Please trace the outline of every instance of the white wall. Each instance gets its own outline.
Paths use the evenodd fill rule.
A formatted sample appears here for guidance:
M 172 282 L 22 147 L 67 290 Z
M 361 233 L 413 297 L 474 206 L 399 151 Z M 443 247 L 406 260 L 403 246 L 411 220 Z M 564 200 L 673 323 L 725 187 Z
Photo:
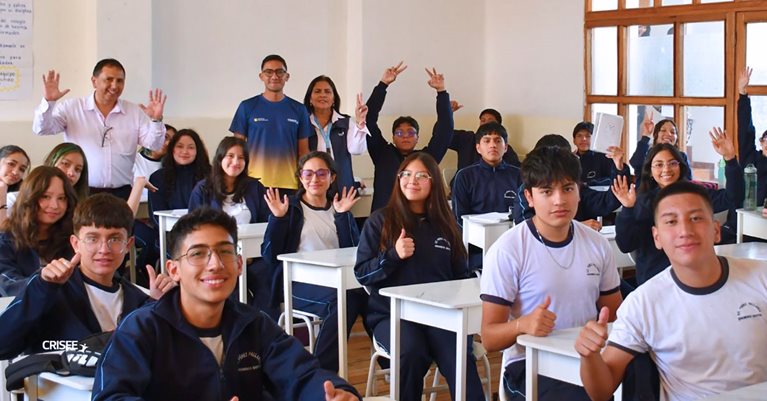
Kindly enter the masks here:
M 428 87 L 424 67 L 434 67 L 445 75 L 448 92 L 466 107 L 455 114 L 457 128 L 476 129 L 478 111 L 491 106 L 501 111 L 515 147 L 521 153 L 527 152 L 541 135 L 555 131 L 569 136 L 572 125 L 581 119 L 583 98 L 583 1 L 560 0 L 541 2 L 518 0 L 423 0 L 419 1 L 391 0 L 384 2 L 341 0 L 300 1 L 227 0 L 226 4 L 201 0 L 68 0 L 64 2 L 37 0 L 35 4 L 35 75 L 54 67 L 62 73 L 62 86 L 73 90 L 67 97 L 87 95 L 91 90 L 89 78 L 93 64 L 102 57 L 117 57 L 127 66 L 125 99 L 143 102 L 150 87 L 161 87 L 169 95 L 164 119 L 175 126 L 198 128 L 212 153 L 219 139 L 226 134 L 230 119 L 239 101 L 263 91 L 257 75 L 262 57 L 273 52 L 285 56 L 292 76 L 286 86 L 287 95 L 302 100 L 308 82 L 319 73 L 332 76 L 342 95 L 342 111 L 352 112 L 355 93 L 362 91 L 366 98 L 385 68 L 403 59 L 410 66 L 391 87 L 382 113 L 381 126 L 387 128 L 398 115 L 409 114 L 418 119 L 422 127 L 421 144 L 426 145 L 435 119 L 434 91 Z M 35 99 L 0 102 L 0 144 L 13 142 L 29 150 L 36 164 L 61 137 L 39 139 L 31 134 L 31 115 L 43 89 L 39 78 L 35 80 Z M 355 159 L 355 172 L 362 177 L 372 177 L 372 166 L 367 156 Z M 455 155 L 450 151 L 443 163 L 454 165 Z

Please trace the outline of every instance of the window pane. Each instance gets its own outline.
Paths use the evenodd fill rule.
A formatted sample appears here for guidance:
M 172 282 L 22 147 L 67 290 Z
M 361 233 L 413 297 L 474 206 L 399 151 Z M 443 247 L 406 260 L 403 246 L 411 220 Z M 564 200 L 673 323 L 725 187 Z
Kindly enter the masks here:
M 591 122 L 595 122 L 596 120 L 595 116 L 597 112 L 610 114 L 614 115 L 618 114 L 617 104 L 613 103 L 596 103 L 591 105 Z
M 724 108 L 720 107 L 686 107 L 687 123 L 687 128 L 685 134 L 687 138 L 685 150 L 690 161 L 693 172 L 693 179 L 697 180 L 712 181 L 717 181 L 717 169 L 719 160 L 722 158 L 714 149 L 711 143 L 709 132 L 713 126 L 723 127 Z
M 673 46 L 674 36 L 672 24 L 644 26 L 639 25 L 629 26 L 628 41 L 628 95 L 673 96 Z
M 764 44 L 767 43 L 767 23 L 764 22 L 760 23 L 750 23 L 746 25 L 746 64 L 754 69 L 750 81 L 750 85 L 767 85 L 767 52 L 764 51 Z
M 617 10 L 617 4 L 618 0 L 592 0 L 592 11 Z
M 684 96 L 719 97 L 724 96 L 724 21 L 715 21 L 713 22 L 689 23 L 683 25 L 684 33 Z
M 642 8 L 651 7 L 655 4 L 653 4 L 653 0 L 626 0 L 626 8 Z
M 595 28 L 591 30 L 592 35 L 591 86 L 591 93 L 602 95 L 617 95 L 617 27 L 605 27 L 603 28 Z
M 692 4 L 692 0 L 662 0 L 662 6 L 680 5 L 691 4 Z
M 752 109 L 752 118 L 755 129 L 755 143 L 758 149 L 760 147 L 759 139 L 767 128 L 767 96 L 750 96 Z
M 645 115 L 645 113 L 652 113 L 652 120 L 655 123 L 667 118 L 674 118 L 674 107 L 670 105 L 663 106 L 659 105 L 652 106 L 648 105 L 628 105 L 628 144 L 627 159 L 631 157 L 636 149 L 636 145 L 641 134 L 641 125 Z M 633 174 L 638 174 L 635 170 Z

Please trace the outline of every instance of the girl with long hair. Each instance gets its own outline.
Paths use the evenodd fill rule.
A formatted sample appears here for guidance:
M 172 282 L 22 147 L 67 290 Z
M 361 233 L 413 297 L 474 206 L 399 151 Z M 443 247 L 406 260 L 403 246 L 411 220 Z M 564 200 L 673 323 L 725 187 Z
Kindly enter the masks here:
M 0 296 L 15 296 L 23 289 L 28 278 L 51 261 L 60 258 L 69 259 L 74 255 L 68 239 L 72 233 L 72 217 L 77 201 L 77 196 L 66 175 L 58 168 L 47 166 L 41 166 L 34 169 L 24 181 L 19 191 L 17 201 L 9 217 L 0 227 Z
M 677 126 L 673 119 L 665 118 L 654 124 L 652 120 L 652 113 L 648 108 L 641 126 L 641 135 L 635 150 L 630 159 L 629 163 L 634 170 L 636 177 L 636 182 L 637 188 L 641 183 L 642 176 L 640 173 L 647 159 L 650 148 L 655 145 L 662 143 L 671 145 L 678 151 L 687 167 L 685 178 L 692 181 L 692 172 L 687 155 L 679 147 L 679 138 Z
M 387 287 L 453 280 L 467 277 L 467 255 L 455 220 L 448 205 L 439 166 L 432 156 L 423 152 L 416 152 L 407 156 L 398 168 L 396 181 L 388 205 L 370 215 L 362 231 L 355 268 L 355 274 L 359 282 L 370 290 L 367 322 L 374 332 L 375 340 L 385 348 L 390 348 L 390 299 L 379 295 L 379 289 Z M 401 379 L 401 398 L 406 399 L 420 399 L 423 388 L 423 379 L 432 361 L 436 361 L 440 371 L 445 377 L 451 390 L 455 391 L 455 334 L 444 330 L 402 320 L 401 325 L 402 360 Z M 467 400 L 483 400 L 484 396 L 473 358 L 467 356 Z

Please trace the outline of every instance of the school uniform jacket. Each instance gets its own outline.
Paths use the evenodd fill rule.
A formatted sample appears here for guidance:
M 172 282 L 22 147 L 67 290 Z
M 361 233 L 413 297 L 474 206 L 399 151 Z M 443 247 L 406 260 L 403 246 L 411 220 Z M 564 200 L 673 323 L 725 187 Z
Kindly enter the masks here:
M 750 99 L 748 95 L 740 95 L 738 102 L 738 110 L 737 114 L 738 120 L 738 129 L 739 159 L 741 166 L 745 167 L 747 164 L 752 163 L 757 169 L 757 206 L 761 206 L 767 196 L 767 158 L 755 144 L 755 137 L 756 133 L 752 118 L 752 111 Z
M 656 248 L 651 234 L 654 223 L 654 216 L 652 208 L 652 202 L 660 189 L 656 188 L 639 194 L 633 208 L 623 208 L 616 218 L 616 243 L 621 251 L 625 253 L 636 251 L 637 253 L 635 258 L 637 283 L 642 284 L 669 266 L 670 262 L 664 251 Z M 742 171 L 736 157 L 726 163 L 725 171 L 727 182 L 726 189 L 715 190 L 707 188 L 715 213 L 742 206 L 744 195 L 744 181 Z M 732 222 L 728 219 L 728 225 L 735 227 Z
M 333 157 L 337 170 L 337 174 L 336 181 L 339 193 L 345 188 L 350 189 L 354 187 L 356 188 L 353 174 L 352 157 L 347 145 L 347 139 L 346 135 L 351 135 L 350 128 L 351 121 L 350 117 L 339 113 L 343 117 L 332 123 L 330 130 L 330 139 Z M 308 138 L 309 144 L 309 149 L 316 152 L 319 139 L 313 129 L 313 134 Z
M 79 267 L 74 270 L 68 281 L 62 285 L 46 282 L 37 273 L 30 278 L 26 287 L 0 315 L 0 359 L 10 359 L 22 353 L 34 353 L 43 351 L 42 344 L 43 340 L 80 340 L 92 334 L 103 332 L 91 306 Z M 124 278 L 119 280 L 113 279 L 114 283 L 119 283 L 123 290 L 123 309 L 121 319 L 129 313 L 152 300 L 143 292 Z
M 248 181 L 244 196 L 244 200 L 251 213 L 251 218 L 250 223 L 266 222 L 270 212 L 264 198 L 266 191 L 264 187 L 259 180 L 251 177 L 245 177 Z M 190 196 L 188 208 L 190 212 L 203 206 L 208 206 L 214 209 L 222 210 L 222 205 L 213 195 L 212 189 L 208 188 L 207 180 L 201 180 L 195 186 Z
M 30 277 L 40 269 L 40 259 L 37 253 L 33 249 L 28 249 L 20 251 L 15 248 L 13 235 L 9 232 L 0 232 L 0 297 L 16 296 L 22 291 Z
M 277 259 L 278 255 L 297 252 L 299 246 L 301 233 L 303 228 L 304 220 L 303 210 L 299 198 L 294 196 L 290 198 L 289 209 L 285 216 L 279 218 L 269 214 L 267 227 L 261 249 L 262 256 L 269 266 L 272 276 L 272 305 L 278 307 L 283 297 L 283 263 Z M 335 213 L 334 218 L 340 248 L 357 246 L 359 239 L 359 232 L 352 212 L 348 211 L 343 213 Z M 313 286 L 295 282 L 294 287 L 304 285 L 309 289 Z
M 476 140 L 474 132 L 466 130 L 454 130 L 449 149 L 456 151 L 457 155 L 457 169 L 461 170 L 481 160 L 481 156 L 476 150 Z M 507 149 L 503 156 L 503 160 L 507 163 L 518 168 L 522 165 L 513 147 L 507 143 Z
M 378 83 L 367 102 L 368 112 L 366 119 L 366 123 L 371 135 L 367 137 L 367 148 L 374 165 L 374 192 L 372 201 L 371 212 L 381 208 L 386 205 L 391 195 L 393 185 L 396 181 L 396 173 L 401 163 L 407 155 L 403 155 L 394 145 L 386 141 L 378 124 L 378 118 L 386 96 L 387 85 L 382 82 Z M 436 107 L 437 111 L 437 122 L 428 145 L 419 151 L 428 152 L 439 164 L 446 153 L 451 140 L 454 127 L 453 115 L 450 103 L 450 98 L 447 91 L 442 91 L 437 93 Z
M 190 195 L 198 180 L 194 176 L 196 166 L 192 165 L 180 166 L 173 168 L 161 168 L 150 175 L 149 182 L 157 188 L 157 191 L 148 193 L 148 199 L 150 215 L 156 226 L 159 225 L 157 216 L 153 215 L 155 211 L 178 209 L 184 209 L 188 208 Z M 165 174 L 175 174 L 174 187 L 172 190 L 165 185 Z
M 368 310 L 368 319 L 369 327 L 374 327 L 379 323 L 390 318 L 390 299 L 379 294 L 379 288 L 462 279 L 467 277 L 466 260 L 454 264 L 452 258 L 453 248 L 463 244 L 452 244 L 425 217 L 420 218 L 413 232 L 407 232 L 407 236 L 414 239 L 415 253 L 407 259 L 400 259 L 393 244 L 387 245 L 383 251 L 379 246 L 383 224 L 383 210 L 378 210 L 371 215 L 366 222 L 361 235 L 354 269 L 357 280 L 370 291 Z
M 225 301 L 220 327 L 224 346 L 223 362 L 220 367 L 212 352 L 201 342 L 195 329 L 186 321 L 180 310 L 180 289 L 173 289 L 152 306 L 139 309 L 125 318 L 113 335 L 98 365 L 92 392 L 94 401 L 133 399 L 156 400 L 228 400 L 237 395 L 240 401 L 268 400 L 303 401 L 323 400 L 323 382 L 330 379 L 336 387 L 358 395 L 353 387 L 331 372 L 320 369 L 317 360 L 293 337 L 289 336 L 265 314 L 250 306 L 229 299 Z
M 589 150 L 580 155 L 577 150 L 573 153 L 580 158 L 579 159 L 581 166 L 581 181 L 589 185 L 612 185 L 614 178 L 618 175 L 630 176 L 629 163 L 624 163 L 624 168 L 618 171 L 613 160 L 607 157 L 605 153 Z
M 453 182 L 452 195 L 452 208 L 459 226 L 463 225 L 462 216 L 468 214 L 475 214 L 493 212 L 500 212 L 507 213 L 518 204 L 518 190 L 521 184 L 520 169 L 503 161 L 497 166 L 492 166 L 481 159 L 477 163 L 458 171 Z

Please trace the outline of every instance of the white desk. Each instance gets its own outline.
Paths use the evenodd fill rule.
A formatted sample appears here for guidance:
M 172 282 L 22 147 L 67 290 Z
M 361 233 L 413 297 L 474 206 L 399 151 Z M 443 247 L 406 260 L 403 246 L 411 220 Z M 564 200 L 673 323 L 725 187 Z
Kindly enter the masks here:
M 25 386 L 26 400 L 35 401 L 40 398 L 46 401 L 90 401 L 94 378 L 81 376 L 61 376 L 54 373 L 45 372 L 37 376 L 31 376 L 25 380 Z
M 492 222 L 485 222 L 476 220 L 473 216 L 478 215 L 464 215 L 462 218 L 463 224 L 462 235 L 465 248 L 468 249 L 469 244 L 474 245 L 482 249 L 483 256 L 486 254 L 490 246 L 505 232 L 513 226 L 513 221 Z
M 407 320 L 454 332 L 456 333 L 456 401 L 465 401 L 466 394 L 467 336 L 481 331 L 482 305 L 480 298 L 480 283 L 478 277 L 464 280 L 449 281 L 402 286 L 380 289 L 380 295 L 391 297 L 391 342 L 390 346 L 391 364 L 390 398 L 400 400 L 400 320 Z
M 603 226 L 600 232 L 608 241 L 610 243 L 615 259 L 616 265 L 621 273 L 622 269 L 626 267 L 632 267 L 636 265 L 629 255 L 622 252 L 618 247 L 616 241 L 616 234 L 614 225 L 607 226 Z
M 767 261 L 767 243 L 757 242 L 750 242 L 748 243 L 741 243 L 733 244 L 717 245 L 714 247 L 717 255 L 728 257 L 748 259 Z
M 759 207 L 754 210 L 748 211 L 744 209 L 737 209 L 737 234 L 736 238 L 738 243 L 742 243 L 744 235 L 747 235 L 763 239 L 767 239 L 767 220 L 762 215 L 762 207 Z
M 167 234 L 179 219 L 188 213 L 188 209 L 173 209 L 175 210 L 155 211 L 154 214 L 158 220 L 160 263 L 160 268 L 162 272 L 167 274 L 166 268 L 167 254 Z
M 522 335 L 517 338 L 517 344 L 525 346 L 526 352 L 526 386 L 525 393 L 528 401 L 538 401 L 538 373 L 565 382 L 582 386 L 580 375 L 580 355 L 576 352 L 574 347 L 575 341 L 582 327 L 576 327 L 567 329 L 553 331 L 548 337 L 537 337 L 530 335 Z M 622 401 L 622 384 L 614 392 L 614 401 Z
M 767 397 L 767 382 L 763 382 L 757 384 L 730 391 L 717 395 L 704 398 L 700 401 L 764 401 Z
M 286 315 L 285 326 L 286 333 L 293 336 L 292 301 L 292 285 L 293 281 L 334 288 L 337 290 L 338 328 L 339 375 L 344 378 L 348 377 L 347 351 L 346 306 L 346 291 L 361 287 L 354 274 L 354 266 L 356 262 L 357 247 L 344 248 L 309 252 L 302 252 L 278 255 L 277 259 L 283 261 L 284 306 Z

